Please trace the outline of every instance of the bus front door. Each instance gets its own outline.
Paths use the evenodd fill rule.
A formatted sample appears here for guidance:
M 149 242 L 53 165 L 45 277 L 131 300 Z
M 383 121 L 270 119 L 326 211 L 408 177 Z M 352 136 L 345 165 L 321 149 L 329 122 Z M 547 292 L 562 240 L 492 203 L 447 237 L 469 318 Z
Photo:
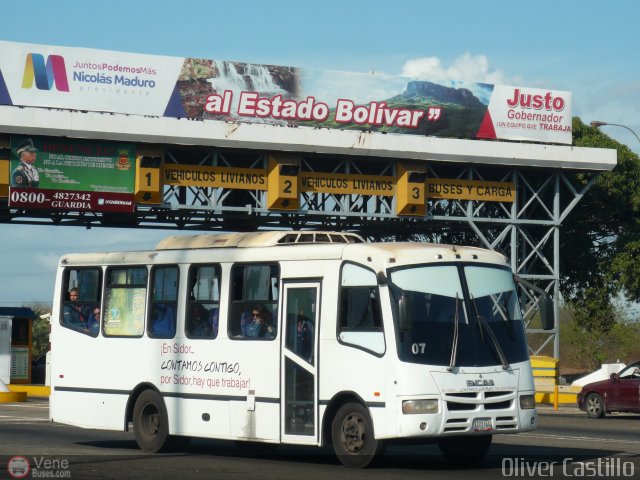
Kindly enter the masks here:
M 316 444 L 318 436 L 318 408 L 317 355 L 319 315 L 320 282 L 285 282 L 284 286 L 282 323 L 284 334 L 284 342 L 282 354 L 282 386 L 281 397 L 283 401 L 281 415 L 281 439 L 283 443 Z

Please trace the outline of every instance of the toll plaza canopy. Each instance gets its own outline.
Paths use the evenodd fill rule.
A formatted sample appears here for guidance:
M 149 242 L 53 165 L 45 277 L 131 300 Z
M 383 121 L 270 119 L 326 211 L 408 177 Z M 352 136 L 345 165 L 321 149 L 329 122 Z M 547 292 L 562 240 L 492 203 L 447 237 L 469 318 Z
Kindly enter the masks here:
M 525 292 L 525 316 L 531 313 L 541 287 L 559 299 L 559 232 L 563 221 L 601 173 L 616 167 L 616 150 L 572 147 L 572 94 L 566 91 L 448 80 L 418 80 L 389 75 L 325 71 L 194 58 L 171 57 L 0 41 L 0 222 L 52 222 L 57 225 L 149 227 L 233 231 L 269 228 L 351 230 L 369 236 L 421 234 L 431 241 L 454 242 L 452 223 L 470 241 L 505 254 L 515 273 L 539 287 Z M 558 308 L 556 301 L 556 327 L 549 338 L 528 338 L 531 353 L 559 355 Z M 542 333 L 527 322 L 528 333 Z M 553 352 L 545 351 L 553 338 Z
M 572 147 L 572 95 L 568 91 L 446 80 L 417 80 L 389 75 L 316 70 L 205 59 L 159 56 L 81 48 L 0 42 L 0 208 L 0 220 L 46 218 L 58 224 L 107 224 L 112 215 L 123 214 L 117 222 L 136 227 L 150 223 L 187 228 L 255 229 L 267 226 L 304 227 L 312 216 L 317 223 L 350 217 L 349 228 L 360 225 L 363 234 L 369 220 L 411 218 L 419 220 L 438 219 L 438 202 L 443 201 L 451 218 L 450 201 L 518 203 L 527 200 L 518 182 L 530 172 L 598 172 L 612 169 L 616 163 L 615 150 Z M 218 222 L 219 214 L 238 215 L 233 222 Z M 568 188 L 575 198 L 581 187 L 577 184 Z M 304 223 L 279 224 L 294 217 Z M 22 158 L 37 153 L 28 165 Z M 522 215 L 507 215 L 515 222 Z

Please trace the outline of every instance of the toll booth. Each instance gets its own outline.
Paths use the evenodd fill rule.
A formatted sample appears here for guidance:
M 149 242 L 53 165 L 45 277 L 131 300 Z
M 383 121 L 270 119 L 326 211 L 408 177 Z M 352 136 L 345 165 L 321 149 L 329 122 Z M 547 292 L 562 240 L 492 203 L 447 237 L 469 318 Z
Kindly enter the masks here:
M 33 321 L 36 317 L 33 311 L 29 308 L 24 307 L 10 308 L 0 307 L 0 380 L 6 384 L 30 384 L 32 380 L 31 364 L 32 360 L 32 333 Z
M 0 317 L 0 385 L 5 384 L 10 384 L 11 360 L 11 318 L 5 317 Z

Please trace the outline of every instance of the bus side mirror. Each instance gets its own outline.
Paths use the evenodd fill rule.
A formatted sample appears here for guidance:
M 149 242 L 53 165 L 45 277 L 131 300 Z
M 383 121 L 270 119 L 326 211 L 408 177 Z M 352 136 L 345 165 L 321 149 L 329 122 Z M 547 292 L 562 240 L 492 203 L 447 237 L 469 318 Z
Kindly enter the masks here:
M 546 294 L 540 296 L 538 303 L 542 326 L 543 330 L 552 330 L 554 327 L 554 307 L 553 302 L 548 294 L 544 293 Z
M 513 277 L 515 282 L 520 284 L 539 294 L 538 301 L 538 306 L 543 330 L 552 330 L 554 327 L 554 305 L 552 300 L 548 293 L 543 289 L 525 280 L 518 275 L 514 274 Z
M 409 331 L 411 328 L 411 323 L 409 318 L 410 306 L 410 299 L 406 294 L 402 294 L 398 302 L 399 328 L 400 331 Z

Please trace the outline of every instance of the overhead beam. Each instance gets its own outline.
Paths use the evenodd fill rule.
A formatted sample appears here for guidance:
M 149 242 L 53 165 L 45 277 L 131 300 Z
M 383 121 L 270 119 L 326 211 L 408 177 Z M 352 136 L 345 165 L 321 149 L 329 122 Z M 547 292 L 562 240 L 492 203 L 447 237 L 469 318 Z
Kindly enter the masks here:
M 215 121 L 210 121 L 62 110 L 44 108 L 0 106 L 0 131 L 11 134 L 59 136 L 93 139 L 167 144 L 208 146 L 275 151 L 406 159 L 463 164 L 534 167 L 577 170 L 604 171 L 613 169 L 616 164 L 616 150 L 540 144 L 455 139 L 307 127 L 294 127 Z

